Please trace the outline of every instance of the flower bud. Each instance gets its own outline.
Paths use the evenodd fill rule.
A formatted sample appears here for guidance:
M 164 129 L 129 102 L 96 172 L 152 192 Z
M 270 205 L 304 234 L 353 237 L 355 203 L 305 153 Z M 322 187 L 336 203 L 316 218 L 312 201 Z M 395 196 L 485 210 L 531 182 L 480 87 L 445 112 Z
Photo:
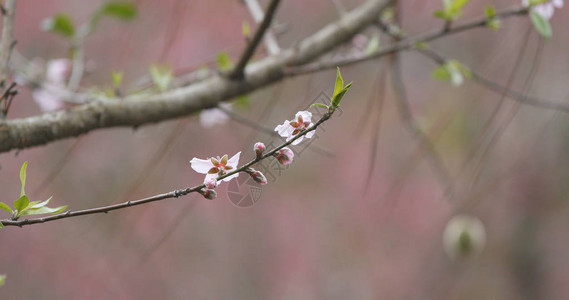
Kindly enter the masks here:
M 211 200 L 216 199 L 217 195 L 217 193 L 212 189 L 206 189 L 199 192 L 204 196 L 204 198 Z
M 209 178 L 209 179 L 205 181 L 205 185 L 207 189 L 214 189 L 218 184 L 216 178 Z
M 450 220 L 447 225 L 444 232 L 443 237 L 444 248 L 448 255 L 453 259 L 467 258 L 480 252 L 484 248 L 486 237 L 484 226 L 478 218 L 466 215 L 457 215 Z
M 294 157 L 294 153 L 290 148 L 286 147 L 284 147 L 276 152 L 274 155 L 279 162 L 284 165 L 288 165 L 292 163 Z
M 261 157 L 265 149 L 265 145 L 261 142 L 256 142 L 254 146 L 254 150 L 256 154 L 256 157 L 259 158 Z
M 263 173 L 259 171 L 252 169 L 251 169 L 247 171 L 251 177 L 256 182 L 262 185 L 266 185 L 267 184 L 267 180 Z

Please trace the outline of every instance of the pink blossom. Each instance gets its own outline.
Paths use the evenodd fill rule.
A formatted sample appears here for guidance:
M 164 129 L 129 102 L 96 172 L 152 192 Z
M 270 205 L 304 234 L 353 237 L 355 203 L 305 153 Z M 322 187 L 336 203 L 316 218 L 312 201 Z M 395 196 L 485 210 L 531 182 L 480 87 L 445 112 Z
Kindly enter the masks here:
M 264 144 L 261 142 L 257 142 L 256 144 L 255 142 L 254 148 L 253 146 L 257 158 L 261 157 L 263 153 L 266 148 Z
M 227 154 L 222 157 L 213 157 L 203 160 L 195 157 L 190 161 L 192 169 L 201 174 L 207 174 L 204 180 L 204 183 L 207 183 L 210 178 L 217 178 L 223 175 L 236 169 L 239 161 L 240 153 L 242 152 L 239 152 L 229 159 Z M 227 182 L 234 178 L 238 177 L 239 173 L 236 173 L 221 180 Z
M 551 0 L 551 1 L 532 6 L 531 9 L 545 19 L 549 20 L 553 15 L 555 8 L 562 8 L 564 4 L 564 0 Z M 523 5 L 527 8 L 530 4 L 530 0 L 522 0 Z
M 216 199 L 217 195 L 216 191 L 212 189 L 206 189 L 199 192 L 204 196 L 204 198 L 211 200 Z
M 214 189 L 218 184 L 216 178 L 214 178 L 212 177 L 205 181 L 206 188 L 210 189 Z
M 210 128 L 214 126 L 219 124 L 219 125 L 227 123 L 229 118 L 227 114 L 220 109 L 216 108 L 211 108 L 209 109 L 205 109 L 200 112 L 199 119 L 200 125 L 205 128 Z M 221 103 L 220 106 L 225 109 L 231 110 L 231 104 L 227 103 Z
M 256 182 L 262 185 L 266 185 L 268 183 L 266 178 L 262 172 L 253 169 L 249 169 L 248 172 L 252 179 Z
M 64 108 L 65 104 L 58 94 L 58 90 L 64 89 L 66 85 L 66 81 L 70 75 L 72 63 L 69 59 L 55 59 L 47 62 L 46 67 L 46 74 L 45 81 L 42 87 L 33 91 L 33 98 L 40 107 L 43 112 L 59 110 Z
M 307 111 L 300 111 L 296 113 L 295 120 L 290 121 L 286 120 L 282 125 L 278 125 L 274 130 L 281 136 L 286 138 L 286 142 L 290 140 L 297 134 L 301 131 L 306 129 L 312 126 L 311 120 L 312 114 Z M 292 143 L 292 145 L 297 145 L 302 141 L 304 137 L 310 138 L 314 135 L 314 131 L 311 131 L 304 136 L 299 138 Z
M 284 147 L 276 152 L 274 155 L 279 162 L 284 165 L 288 165 L 292 163 L 294 157 L 294 153 L 290 148 L 286 147 Z

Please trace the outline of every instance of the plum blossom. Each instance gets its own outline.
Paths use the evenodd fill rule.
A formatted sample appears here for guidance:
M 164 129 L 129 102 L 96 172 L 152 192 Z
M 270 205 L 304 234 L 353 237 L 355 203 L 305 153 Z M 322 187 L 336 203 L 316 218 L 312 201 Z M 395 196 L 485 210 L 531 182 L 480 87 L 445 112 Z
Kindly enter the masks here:
M 66 81 L 70 74 L 72 66 L 72 62 L 68 59 L 63 58 L 61 59 L 57 59 L 51 60 L 46 63 L 46 73 L 45 82 L 42 87 L 33 91 L 33 97 L 43 112 L 59 110 L 64 108 L 65 104 L 60 97 L 57 92 L 58 89 L 63 89 L 66 85 Z
M 216 178 L 214 178 L 212 177 L 205 181 L 205 184 L 207 189 L 214 189 L 218 184 Z
M 284 147 L 276 152 L 274 155 L 275 157 L 279 162 L 280 163 L 284 165 L 288 165 L 292 163 L 294 157 L 294 153 L 290 148 L 286 147 Z
M 286 142 L 290 140 L 297 134 L 301 131 L 306 129 L 312 126 L 311 120 L 312 114 L 307 111 L 300 111 L 296 113 L 295 120 L 290 121 L 286 120 L 282 125 L 278 125 L 275 130 L 280 136 L 286 138 Z M 292 145 L 297 145 L 302 141 L 304 137 L 311 138 L 316 132 L 312 131 L 292 142 Z
M 254 150 L 256 154 L 256 157 L 259 158 L 261 157 L 263 153 L 266 148 L 264 144 L 261 142 L 256 142 L 254 146 Z
M 463 259 L 478 254 L 484 247 L 486 239 L 486 234 L 483 223 L 476 217 L 468 215 L 456 215 L 448 223 L 443 234 L 443 242 L 444 248 L 448 256 L 452 259 Z
M 218 108 L 211 108 L 202 110 L 199 116 L 199 121 L 201 126 L 205 128 L 210 128 L 216 125 L 220 124 L 225 124 L 229 118 L 227 114 Z M 218 105 L 227 110 L 231 110 L 231 104 L 227 103 L 222 103 Z
M 211 200 L 216 199 L 217 195 L 216 191 L 212 189 L 204 189 L 206 190 L 201 190 L 200 193 L 201 194 L 205 197 L 204 198 Z
M 245 171 L 249 174 L 254 181 L 262 185 L 266 185 L 268 183 L 266 178 L 263 173 L 254 169 L 250 168 L 249 169 Z
M 532 6 L 531 9 L 545 19 L 549 20 L 553 15 L 555 8 L 562 8 L 564 4 L 564 0 L 551 0 L 551 1 Z M 526 7 L 530 6 L 530 0 L 522 0 L 522 4 Z
M 192 169 L 201 174 L 206 174 L 204 181 L 204 183 L 208 183 L 211 178 L 215 179 L 223 175 L 236 169 L 238 164 L 241 152 L 239 152 L 229 159 L 227 154 L 222 157 L 213 157 L 206 159 L 199 159 L 195 157 L 190 161 L 191 167 Z M 221 180 L 223 181 L 229 181 L 234 178 L 238 177 L 239 173 L 236 173 Z

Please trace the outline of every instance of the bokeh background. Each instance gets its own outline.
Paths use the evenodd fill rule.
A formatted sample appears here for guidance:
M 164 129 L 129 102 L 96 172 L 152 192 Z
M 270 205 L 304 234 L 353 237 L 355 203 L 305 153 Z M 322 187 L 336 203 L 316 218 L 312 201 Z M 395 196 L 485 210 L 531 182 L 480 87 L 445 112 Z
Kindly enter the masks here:
M 211 202 L 196 194 L 105 214 L 0 230 L 0 272 L 9 276 L 0 293 L 2 299 L 569 299 L 569 185 L 569 117 L 567 113 L 517 104 L 469 80 L 459 88 L 431 79 L 430 73 L 437 65 L 416 53 L 402 53 L 402 71 L 413 116 L 432 142 L 451 178 L 445 182 L 434 171 L 428 153 L 401 117 L 389 78 L 384 86 L 379 85 L 383 60 L 373 60 L 341 68 L 344 79 L 355 83 L 342 102 L 342 112 L 323 125 L 307 150 L 298 146 L 294 164 L 269 176 L 270 184 L 262 187 L 260 200 L 250 207 L 235 206 L 227 196 L 227 182 L 218 187 L 219 198 Z M 0 187 L 2 202 L 11 203 L 19 194 L 19 166 L 29 160 L 27 189 L 33 201 L 53 196 L 52 205 L 67 205 L 74 210 L 127 201 L 201 183 L 203 177 L 190 168 L 188 160 L 242 152 L 242 163 L 253 157 L 252 145 L 257 141 L 278 143 L 279 139 L 232 120 L 207 130 L 195 116 L 141 127 L 99 130 L 77 138 L 55 142 L 48 145 L 0 155 Z M 246 44 L 240 30 L 244 20 L 254 24 L 244 5 L 237 0 L 138 0 L 139 18 L 127 23 L 109 20 L 85 41 L 86 55 L 90 68 L 82 83 L 85 88 L 111 86 L 110 71 L 123 70 L 127 87 L 145 76 L 150 63 L 166 63 L 179 72 L 213 64 L 217 53 L 225 50 L 235 61 Z M 532 28 L 528 16 L 506 19 L 497 33 L 483 27 L 432 42 L 431 46 L 505 86 L 520 50 L 526 47 L 511 87 L 551 102 L 567 103 L 569 11 L 560 8 L 552 18 L 553 38 L 545 43 Z M 335 69 L 291 78 L 250 94 L 250 107 L 234 109 L 235 113 L 270 129 L 332 91 Z M 40 21 L 59 12 L 68 12 L 79 25 L 102 1 L 19 0 L 15 30 L 18 51 L 28 58 L 48 59 L 67 57 L 69 46 L 62 38 L 40 30 Z M 283 29 L 277 37 L 282 48 L 289 47 L 338 17 L 337 6 L 330 0 L 282 1 L 276 19 Z M 443 248 L 442 235 L 449 218 L 464 213 L 478 217 L 486 227 L 487 243 L 480 254 L 463 260 L 451 260 Z M 442 22 L 431 17 L 442 1 L 400 0 L 402 25 L 410 35 L 440 28 Z M 21 88 L 8 117 L 18 118 L 41 113 L 27 88 Z M 503 8 L 521 3 L 512 0 L 476 1 L 469 3 L 460 22 L 481 16 L 487 3 Z M 252 184 L 240 175 L 240 193 L 248 193 Z M 340 1 L 348 10 L 364 1 Z M 444 196 L 449 183 L 455 187 L 454 197 Z M 377 32 L 371 29 L 365 33 L 368 38 Z M 262 46 L 256 57 L 266 55 Z M 382 35 L 381 45 L 390 41 Z

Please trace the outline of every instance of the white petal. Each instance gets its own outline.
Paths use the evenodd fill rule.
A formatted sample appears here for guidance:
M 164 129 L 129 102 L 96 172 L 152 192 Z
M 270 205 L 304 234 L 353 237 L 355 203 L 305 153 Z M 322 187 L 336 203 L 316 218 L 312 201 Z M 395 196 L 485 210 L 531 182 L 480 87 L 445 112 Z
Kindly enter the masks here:
M 214 167 L 213 163 L 209 160 L 207 160 L 199 159 L 195 157 L 190 161 L 191 165 L 191 168 L 197 172 L 201 174 L 207 174 L 210 169 Z
M 227 122 L 229 118 L 226 113 L 217 108 L 214 108 L 210 109 L 206 109 L 202 110 L 199 116 L 199 119 L 200 125 L 206 128 L 210 128 L 218 124 L 223 124 Z
M 207 174 L 204 180 L 204 184 L 211 178 L 217 178 L 218 176 L 217 172 L 216 174 Z
M 222 181 L 227 182 L 234 178 L 238 177 L 239 175 L 239 173 L 236 173 L 223 179 Z
M 292 145 L 297 145 L 303 140 L 304 136 L 302 136 L 293 142 L 292 141 Z
M 66 81 L 70 74 L 72 67 L 72 62 L 68 59 L 63 58 L 61 59 L 56 59 L 48 61 L 46 65 L 46 80 L 54 84 L 58 84 L 65 85 Z
M 42 112 L 47 112 L 59 110 L 64 108 L 65 106 L 64 102 L 55 94 L 49 90 L 44 88 L 40 88 L 42 89 L 37 89 L 33 91 L 33 98 L 38 105 L 39 105 Z
M 562 8 L 564 4 L 564 1 L 562 0 L 553 0 L 552 2 L 554 6 L 558 8 Z
M 313 138 L 311 137 L 315 134 L 315 130 L 309 132 L 304 136 L 307 138 Z
M 311 112 L 307 111 L 301 111 L 297 112 L 296 116 L 295 116 L 298 121 L 299 114 L 300 115 L 301 115 L 303 119 L 304 122 L 311 122 L 312 114 Z
M 279 135 L 283 137 L 287 137 L 291 136 L 295 129 L 290 125 L 290 121 L 286 120 L 282 125 L 278 125 L 275 129 L 276 133 L 277 131 Z
M 233 167 L 234 169 L 237 168 L 241 152 L 241 151 L 239 152 L 229 159 L 226 165 L 229 166 Z M 231 171 L 233 171 L 232 169 Z

